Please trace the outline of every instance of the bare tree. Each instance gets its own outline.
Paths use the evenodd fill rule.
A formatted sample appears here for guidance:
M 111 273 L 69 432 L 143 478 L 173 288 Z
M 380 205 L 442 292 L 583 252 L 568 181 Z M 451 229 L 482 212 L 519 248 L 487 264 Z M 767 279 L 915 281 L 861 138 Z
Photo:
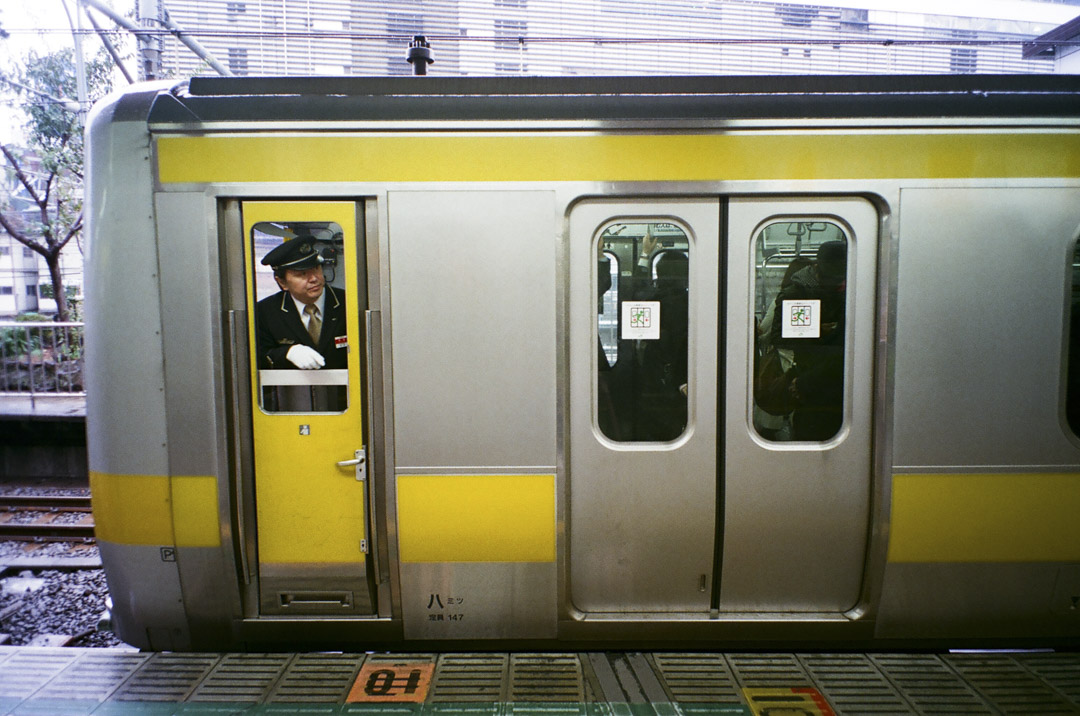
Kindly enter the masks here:
M 48 267 L 59 320 L 68 320 L 69 310 L 60 264 L 61 251 L 81 232 L 83 225 L 83 132 L 85 109 L 68 98 L 76 95 L 76 82 L 72 49 L 68 49 L 44 55 L 30 54 L 13 72 L 0 74 L 6 89 L 19 97 L 26 116 L 26 143 L 22 146 L 0 144 L 9 183 L 15 186 L 24 206 L 20 208 L 12 196 L 5 196 L 0 204 L 0 226 L 17 241 L 42 256 Z M 86 68 L 91 101 L 104 95 L 111 87 L 111 66 L 103 51 Z M 31 210 L 24 210 L 27 201 Z

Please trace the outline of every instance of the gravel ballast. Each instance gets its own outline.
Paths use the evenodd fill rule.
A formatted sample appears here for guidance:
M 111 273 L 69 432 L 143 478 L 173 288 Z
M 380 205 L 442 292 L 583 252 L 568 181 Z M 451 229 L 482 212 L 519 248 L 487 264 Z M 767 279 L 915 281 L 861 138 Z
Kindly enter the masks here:
M 113 633 L 96 631 L 99 621 L 106 608 L 107 588 L 102 568 L 85 568 L 87 563 L 101 563 L 96 545 L 67 542 L 35 543 L 17 540 L 0 540 L 0 635 L 7 635 L 7 644 L 16 646 L 41 643 L 43 635 L 61 635 L 75 637 L 68 645 L 82 647 L 111 647 L 123 644 Z M 0 494 L 26 496 L 89 496 L 87 487 L 58 488 L 46 485 L 0 485 Z M 62 521 L 76 521 L 86 514 L 74 512 L 57 516 Z M 29 563 L 45 563 L 51 566 L 25 566 Z M 62 566 L 65 560 L 71 560 L 72 567 Z
M 76 569 L 16 570 L 8 569 L 0 576 L 0 587 L 4 588 L 0 596 L 0 633 L 9 635 L 9 645 L 26 645 L 45 634 L 64 635 L 76 637 L 66 645 L 86 647 L 111 647 L 123 644 L 110 632 L 99 632 L 96 627 L 105 608 L 107 590 L 104 572 L 100 569 Z

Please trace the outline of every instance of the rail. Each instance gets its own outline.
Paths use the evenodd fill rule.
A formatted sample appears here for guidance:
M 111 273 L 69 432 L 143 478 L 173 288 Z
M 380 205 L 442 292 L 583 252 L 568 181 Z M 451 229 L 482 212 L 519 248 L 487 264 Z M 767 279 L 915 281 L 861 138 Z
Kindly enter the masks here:
M 85 396 L 83 361 L 84 322 L 34 322 L 0 321 L 0 396 L 28 396 L 32 398 L 39 396 Z
M 39 541 L 80 541 L 90 543 L 94 538 L 94 524 L 91 512 L 91 502 L 89 496 L 69 496 L 35 495 L 26 496 L 0 495 L 0 538 L 7 539 Z

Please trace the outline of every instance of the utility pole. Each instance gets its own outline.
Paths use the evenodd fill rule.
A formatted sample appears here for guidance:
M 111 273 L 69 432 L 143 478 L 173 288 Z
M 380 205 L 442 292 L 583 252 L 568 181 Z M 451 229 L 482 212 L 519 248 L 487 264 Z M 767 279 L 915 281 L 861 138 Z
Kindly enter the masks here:
M 80 107 L 79 112 L 80 118 L 84 121 L 89 108 L 86 72 L 82 43 L 82 14 L 79 7 L 75 8 L 74 19 L 66 0 L 61 0 L 72 29 L 76 70 L 76 77 L 77 99 Z
M 161 0 L 138 0 L 140 26 L 135 24 L 126 19 L 100 0 L 78 0 L 84 5 L 104 14 L 121 27 L 135 35 L 139 40 L 143 62 L 142 79 L 150 80 L 162 78 L 162 53 L 163 43 L 161 27 L 165 28 L 201 59 L 205 61 L 222 76 L 232 76 L 232 72 L 224 66 L 193 38 L 174 22 L 170 20 Z M 159 14 L 150 16 L 143 14 L 144 5 L 147 10 Z

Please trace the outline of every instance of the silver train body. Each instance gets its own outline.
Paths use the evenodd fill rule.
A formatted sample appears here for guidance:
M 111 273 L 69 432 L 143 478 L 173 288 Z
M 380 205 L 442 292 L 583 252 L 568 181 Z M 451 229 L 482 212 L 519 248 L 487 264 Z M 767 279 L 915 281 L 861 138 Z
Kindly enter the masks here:
M 98 536 L 119 635 L 130 644 L 155 649 L 369 648 L 398 645 L 565 648 L 571 645 L 1080 644 L 1080 458 L 1072 350 L 1080 201 L 1080 81 L 1072 77 L 930 77 L 926 78 L 201 79 L 173 86 L 137 86 L 103 100 L 92 113 L 89 136 L 87 335 L 89 460 Z M 304 234 L 317 239 L 327 282 L 346 307 L 330 350 L 346 367 L 308 371 L 264 363 L 256 306 L 278 289 L 259 257 L 286 238 Z M 783 388 L 768 397 L 766 362 Z

